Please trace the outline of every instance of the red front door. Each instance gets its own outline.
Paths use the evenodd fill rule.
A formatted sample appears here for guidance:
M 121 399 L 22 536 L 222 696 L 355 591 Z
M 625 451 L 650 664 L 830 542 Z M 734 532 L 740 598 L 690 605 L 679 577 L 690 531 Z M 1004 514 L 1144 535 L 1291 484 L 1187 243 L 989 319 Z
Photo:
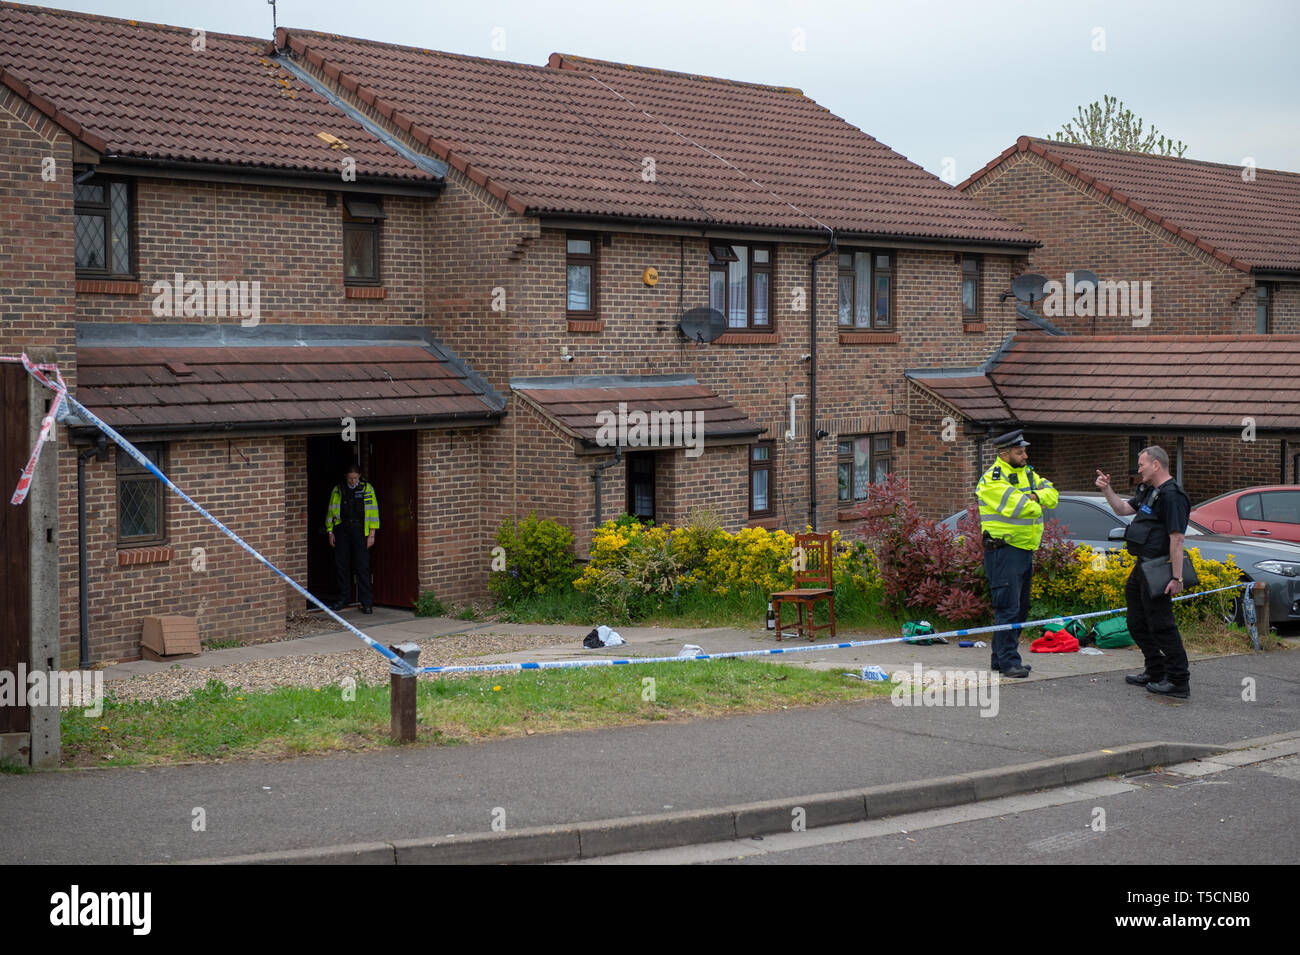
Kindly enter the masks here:
M 418 547 L 416 533 L 417 498 L 416 491 L 416 431 L 372 433 L 363 437 L 368 449 L 363 476 L 374 487 L 380 510 L 380 526 L 370 557 L 375 604 L 413 608 L 418 598 Z

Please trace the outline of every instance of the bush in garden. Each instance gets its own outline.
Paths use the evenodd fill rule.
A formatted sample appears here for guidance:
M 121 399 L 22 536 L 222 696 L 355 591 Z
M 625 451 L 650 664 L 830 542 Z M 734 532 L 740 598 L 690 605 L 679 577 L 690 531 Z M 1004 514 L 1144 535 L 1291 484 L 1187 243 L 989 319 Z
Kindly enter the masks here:
M 572 586 L 593 596 L 600 611 L 617 622 L 645 615 L 656 607 L 663 596 L 676 590 L 682 567 L 674 553 L 671 535 L 667 528 L 642 524 L 634 519 L 632 523 L 609 521 L 593 534 L 590 562 Z
M 882 483 L 871 485 L 863 525 L 865 538 L 875 556 L 886 606 L 897 614 L 905 615 L 908 609 L 932 609 L 948 619 L 959 622 L 985 618 L 991 611 L 982 565 L 982 544 L 968 534 L 961 538 L 934 520 L 924 517 L 909 497 L 906 480 L 891 473 Z
M 511 603 L 520 599 L 559 591 L 572 585 L 577 573 L 573 551 L 573 534 L 569 529 L 550 519 L 539 520 L 534 512 L 522 521 L 507 520 L 500 526 L 495 540 L 505 553 L 505 569 L 492 572 L 489 579 L 489 590 L 500 602 Z

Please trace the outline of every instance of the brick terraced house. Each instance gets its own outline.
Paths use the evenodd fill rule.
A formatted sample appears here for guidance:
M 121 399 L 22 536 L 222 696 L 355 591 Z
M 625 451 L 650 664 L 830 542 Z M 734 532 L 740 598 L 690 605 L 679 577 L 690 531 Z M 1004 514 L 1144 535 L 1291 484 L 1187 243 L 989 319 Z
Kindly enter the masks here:
M 425 589 L 458 603 L 485 593 L 494 534 L 502 521 L 534 512 L 571 526 L 584 553 L 596 522 L 624 512 L 673 523 L 707 507 L 731 530 L 755 524 L 855 531 L 868 484 L 891 470 L 906 476 L 934 514 L 965 503 L 976 446 L 967 433 L 945 442 L 951 406 L 906 379 L 905 368 L 979 365 L 1016 329 L 1016 307 L 999 299 L 1035 245 L 1029 234 L 793 90 L 558 55 L 543 67 L 488 60 L 290 29 L 268 42 L 3 3 L 0 8 L 0 123 L 7 203 L 0 261 L 4 355 L 26 350 L 55 359 L 80 400 L 148 452 L 181 487 L 317 595 L 332 595 L 324 500 L 346 462 L 357 460 L 378 491 L 382 523 L 374 553 L 376 602 L 409 607 Z M 137 657 L 142 618 L 161 613 L 195 614 L 204 640 L 274 635 L 302 601 L 112 447 L 97 457 L 91 429 L 73 426 L 58 438 L 59 638 L 64 662 L 78 659 L 78 459 L 84 467 L 90 660 Z M 710 343 L 688 339 L 679 328 L 686 312 L 712 308 L 721 326 Z M 636 432 L 636 413 L 682 427 Z M 631 429 L 611 433 L 604 423 L 621 414 Z
M 1141 314 L 1131 307 L 1096 316 L 1073 301 L 1019 308 L 1018 338 L 978 368 L 913 368 L 912 385 L 930 396 L 943 396 L 972 431 L 1026 426 L 1034 443 L 1033 460 L 1062 487 L 1087 489 L 1097 466 L 1135 479 L 1137 452 L 1151 442 L 1168 447 L 1194 503 L 1241 486 L 1300 481 L 1300 396 L 1295 391 L 1300 313 L 1300 174 L 1022 138 L 957 187 L 978 198 L 1041 241 L 1029 257 L 1029 270 L 1064 285 L 1073 270 L 1090 270 L 1102 281 L 1148 284 Z

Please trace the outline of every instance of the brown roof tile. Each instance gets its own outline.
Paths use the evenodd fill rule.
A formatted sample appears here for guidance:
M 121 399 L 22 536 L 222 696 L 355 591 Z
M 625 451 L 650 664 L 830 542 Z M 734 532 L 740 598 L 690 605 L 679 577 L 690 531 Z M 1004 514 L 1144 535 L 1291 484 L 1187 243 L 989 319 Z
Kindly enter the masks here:
M 573 378 L 567 379 L 516 379 L 511 388 L 565 432 L 589 445 L 596 443 L 600 426 L 598 415 L 605 411 L 618 416 L 621 402 L 625 404 L 627 416 L 639 411 L 647 415 L 656 412 L 702 414 L 704 439 L 730 439 L 755 437 L 766 430 L 750 420 L 744 413 L 710 389 L 685 376 L 645 376 L 614 379 Z
M 449 360 L 443 360 L 419 343 L 383 346 L 314 344 L 296 347 L 133 347 L 78 345 L 78 399 L 114 427 L 185 431 L 217 427 L 225 429 L 315 425 L 337 429 L 340 417 L 353 416 L 359 423 L 377 419 L 421 419 L 425 424 L 446 417 L 489 417 L 500 412 L 499 402 Z M 169 370 L 181 362 L 195 373 L 185 375 Z
M 194 51 L 190 29 L 8 3 L 0 4 L 0 79 L 98 151 L 129 158 L 216 163 L 338 175 L 343 155 L 356 159 L 358 180 L 374 177 L 434 181 L 433 177 L 385 145 L 266 55 L 269 41 L 207 32 L 204 51 Z M 316 135 L 324 131 L 343 141 L 348 149 L 335 149 Z
M 1240 431 L 1250 418 L 1258 429 L 1300 431 L 1300 378 L 1291 370 L 1300 367 L 1300 336 L 1034 336 L 1018 338 L 988 373 L 910 373 L 910 378 L 975 421 L 1010 422 L 1046 427 L 1066 425 L 1115 428 L 1209 428 Z
M 1019 142 L 957 187 L 964 190 L 1016 151 L 1030 151 L 1070 172 L 1155 222 L 1176 233 L 1222 261 L 1244 270 L 1300 270 L 1300 173 L 1255 168 L 1245 175 L 1244 167 L 1135 152 L 1130 152 L 1020 137 Z
M 982 204 L 964 195 L 795 90 L 650 69 L 556 54 L 548 68 L 470 57 L 299 30 L 285 30 L 281 41 L 309 60 L 319 56 L 323 71 L 336 71 L 364 94 L 380 97 L 430 150 L 523 212 L 612 216 L 784 229 L 819 229 L 818 222 L 849 233 L 1031 245 L 1034 240 Z M 653 182 L 642 176 L 645 156 L 655 161 Z

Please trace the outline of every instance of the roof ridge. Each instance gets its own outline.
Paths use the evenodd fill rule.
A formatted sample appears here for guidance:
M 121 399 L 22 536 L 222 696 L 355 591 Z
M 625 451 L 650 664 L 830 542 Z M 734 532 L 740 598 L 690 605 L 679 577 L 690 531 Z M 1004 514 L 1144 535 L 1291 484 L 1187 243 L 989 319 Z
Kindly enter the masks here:
M 7 8 L 35 14 L 43 14 L 124 25 L 154 30 L 176 31 L 192 36 L 192 30 L 198 29 L 202 31 L 205 37 L 213 37 L 264 44 L 270 42 L 265 38 L 208 30 L 197 27 L 152 22 L 53 8 L 0 0 L 0 9 Z
M 1054 147 L 1065 147 L 1081 149 L 1123 156 L 1132 156 L 1214 167 L 1236 172 L 1242 168 L 1241 164 L 1223 163 L 1177 156 L 1156 154 L 1135 150 L 1125 150 L 1091 144 L 1077 143 L 1040 137 L 1026 136 L 1028 141 Z M 1273 169 L 1256 166 L 1255 172 L 1267 172 L 1300 178 L 1300 171 Z
M 286 32 L 290 36 L 298 37 L 313 36 L 325 39 L 355 43 L 398 50 L 412 51 L 457 60 L 491 65 L 516 67 L 530 71 L 544 71 L 549 67 L 524 62 L 465 54 L 416 46 L 310 29 L 302 29 L 280 25 L 277 30 Z
M 643 66 L 569 54 L 554 52 L 548 59 L 547 68 L 564 69 L 565 62 L 578 63 L 585 63 L 618 69 L 720 83 L 730 85 L 789 94 L 807 98 L 803 90 L 797 88 L 730 79 L 708 75 Z

